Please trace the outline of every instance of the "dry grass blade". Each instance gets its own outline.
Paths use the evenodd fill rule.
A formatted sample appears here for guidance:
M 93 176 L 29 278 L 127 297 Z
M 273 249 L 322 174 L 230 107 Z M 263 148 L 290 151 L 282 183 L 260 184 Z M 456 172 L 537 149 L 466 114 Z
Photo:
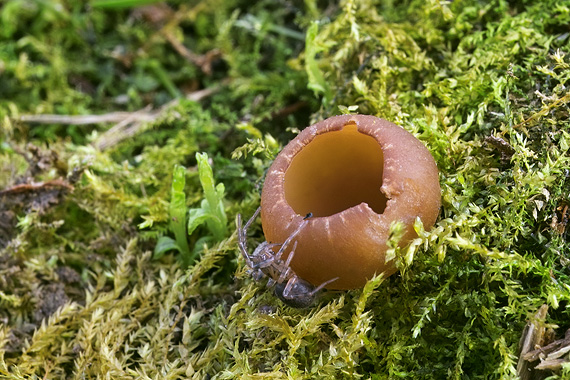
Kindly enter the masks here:
M 142 121 L 152 121 L 153 117 L 148 114 L 140 114 L 138 110 L 136 113 L 128 112 L 115 112 L 98 115 L 62 115 L 50 114 L 28 115 L 24 115 L 20 116 L 19 121 L 26 123 L 46 124 L 84 125 L 110 123 L 116 123 L 121 122 L 126 119 L 133 116 L 133 114 L 137 114 L 136 117 Z
M 521 380 L 526 380 L 537 379 L 534 375 L 534 365 L 531 364 L 529 359 L 527 358 L 528 354 L 532 349 L 541 344 L 545 333 L 545 327 L 544 323 L 548 312 L 548 305 L 545 304 L 540 307 L 531 320 L 526 325 L 519 344 L 520 351 L 519 360 L 517 366 L 517 373 Z
M 93 144 L 100 150 L 108 149 L 122 141 L 139 133 L 143 130 L 145 125 L 158 119 L 167 109 L 179 103 L 180 99 L 175 99 L 153 111 L 150 106 L 134 112 L 115 112 L 99 115 L 55 115 L 51 114 L 29 115 L 23 115 L 19 117 L 19 121 L 27 123 L 50 124 L 85 125 L 107 123 L 112 122 L 116 124 L 100 136 Z M 200 101 L 218 92 L 229 81 L 222 81 L 220 85 L 204 89 L 190 93 L 185 98 L 192 101 Z

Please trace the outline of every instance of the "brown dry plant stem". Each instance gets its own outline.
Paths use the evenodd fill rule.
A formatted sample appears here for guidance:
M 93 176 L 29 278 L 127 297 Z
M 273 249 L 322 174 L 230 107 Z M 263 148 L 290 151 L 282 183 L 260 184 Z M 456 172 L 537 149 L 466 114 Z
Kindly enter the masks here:
M 544 105 L 542 109 L 520 123 L 513 126 L 515 129 L 538 119 L 546 115 L 552 110 L 557 108 L 569 102 L 570 102 L 570 92 L 567 92 L 565 95 L 558 99 L 547 105 Z
M 521 380 L 530 380 L 541 379 L 540 374 L 536 374 L 535 367 L 527 358 L 528 353 L 543 342 L 545 334 L 545 321 L 548 311 L 548 305 L 543 304 L 527 324 L 524 330 L 519 343 L 520 354 L 517 366 L 517 373 Z
M 212 75 L 212 62 L 221 56 L 221 51 L 218 49 L 213 49 L 202 55 L 198 55 L 190 50 L 178 39 L 169 31 L 164 30 L 162 34 L 177 52 L 189 62 L 199 67 L 204 74 L 208 75 Z
M 83 125 L 115 122 L 116 124 L 100 136 L 93 144 L 100 150 L 106 150 L 126 139 L 134 136 L 142 131 L 146 125 L 156 120 L 163 115 L 165 111 L 179 103 L 180 99 L 175 99 L 153 111 L 149 105 L 140 110 L 133 112 L 115 112 L 99 115 L 55 115 L 51 114 L 29 115 L 23 115 L 18 118 L 19 121 L 27 123 L 48 124 L 56 124 Z M 185 98 L 189 100 L 198 102 L 220 91 L 222 87 L 226 85 L 229 81 L 225 80 L 220 85 L 189 93 Z
M 552 371 L 559 371 L 565 363 L 569 363 L 570 341 L 570 329 L 566 331 L 564 338 L 553 341 L 554 330 L 548 328 L 545 322 L 548 314 L 548 306 L 545 304 L 540 307 L 532 319 L 527 324 L 520 339 L 520 353 L 517 368 L 517 373 L 521 380 L 538 380 L 543 379 L 550 375 Z

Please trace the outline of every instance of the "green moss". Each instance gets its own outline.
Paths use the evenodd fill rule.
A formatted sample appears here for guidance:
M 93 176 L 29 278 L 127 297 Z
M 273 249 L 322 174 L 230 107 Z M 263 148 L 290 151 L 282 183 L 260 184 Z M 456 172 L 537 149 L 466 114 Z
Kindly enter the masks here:
M 21 183 L 40 183 L 67 178 L 74 191 L 51 187 L 16 195 L 8 191 L 0 194 L 0 379 L 49 378 L 238 378 L 503 379 L 517 378 L 518 342 L 527 321 L 543 303 L 550 306 L 547 322 L 561 336 L 570 326 L 570 248 L 565 207 L 570 204 L 569 56 L 570 5 L 565 1 L 517 2 L 501 1 L 342 1 L 323 8 L 321 2 L 276 2 L 207 1 L 162 8 L 164 18 L 154 19 L 133 1 L 122 2 L 127 6 L 88 9 L 73 1 L 54 3 L 10 0 L 0 8 L 0 92 L 0 184 L 5 191 Z M 356 112 L 377 115 L 400 124 L 428 146 L 440 169 L 443 205 L 440 217 L 430 232 L 417 222 L 418 237 L 407 247 L 393 249 L 401 272 L 391 277 L 371 279 L 363 290 L 326 293 L 312 309 L 296 310 L 284 306 L 263 283 L 251 279 L 238 252 L 234 221 L 238 213 L 249 217 L 259 204 L 259 187 L 275 153 L 298 131 L 312 122 L 339 113 Z M 225 185 L 225 193 L 213 201 L 227 217 L 217 234 L 206 224 L 197 226 L 186 239 L 190 248 L 214 233 L 193 265 L 184 269 L 173 250 L 159 258 L 151 257 L 159 237 L 170 236 L 170 200 L 174 166 L 186 166 L 183 209 L 199 209 L 205 197 L 196 158 L 198 151 L 207 153 L 214 183 Z M 154 120 L 137 126 L 134 136 L 117 140 L 110 125 L 41 125 L 19 121 L 20 114 L 86 115 L 162 106 L 170 103 Z M 173 38 L 197 55 L 216 54 L 209 71 L 184 59 L 167 38 Z M 217 90 L 198 102 L 176 97 L 203 88 Z M 251 246 L 264 240 L 258 223 L 251 226 Z M 568 369 L 562 369 L 550 378 L 567 378 Z M 96 148 L 102 139 L 113 142 L 103 150 Z

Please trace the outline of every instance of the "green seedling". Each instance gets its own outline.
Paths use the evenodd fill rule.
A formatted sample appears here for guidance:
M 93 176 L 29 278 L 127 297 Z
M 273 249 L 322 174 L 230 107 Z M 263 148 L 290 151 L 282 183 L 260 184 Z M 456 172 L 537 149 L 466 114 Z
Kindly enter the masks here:
M 177 164 L 174 169 L 169 210 L 170 220 L 170 230 L 174 233 L 175 239 L 165 236 L 161 237 L 158 241 L 154 252 L 155 258 L 159 258 L 166 252 L 170 250 L 177 250 L 180 254 L 180 260 L 185 267 L 192 265 L 206 243 L 220 241 L 227 235 L 227 219 L 223 205 L 224 185 L 220 183 L 216 187 L 212 169 L 208 162 L 208 157 L 206 153 L 197 153 L 199 179 L 205 196 L 199 208 L 188 209 L 186 205 L 186 196 L 184 191 L 186 168 Z M 194 245 L 194 249 L 191 251 L 188 242 L 188 238 L 201 224 L 205 224 L 210 234 L 199 237 Z

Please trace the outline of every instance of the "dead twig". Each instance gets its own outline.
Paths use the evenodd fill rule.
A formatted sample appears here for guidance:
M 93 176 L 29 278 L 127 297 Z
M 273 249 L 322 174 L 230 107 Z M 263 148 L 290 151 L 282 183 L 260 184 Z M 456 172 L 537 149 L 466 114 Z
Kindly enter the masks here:
M 205 75 L 212 75 L 212 62 L 223 55 L 219 49 L 213 49 L 201 55 L 195 53 L 185 46 L 180 39 L 176 37 L 175 31 L 179 29 L 180 23 L 185 20 L 191 19 L 203 9 L 205 3 L 200 3 L 192 7 L 185 5 L 181 5 L 175 13 L 168 5 L 158 4 L 140 8 L 133 14 L 137 17 L 141 16 L 150 21 L 158 29 L 147 41 L 143 46 L 141 50 L 147 53 L 151 45 L 155 44 L 158 40 L 164 38 L 173 48 L 178 54 L 192 64 L 198 67 Z
M 557 340 L 543 347 L 540 347 L 532 351 L 526 353 L 522 358 L 530 362 L 535 361 L 539 359 L 543 359 L 542 363 L 549 360 L 557 359 L 570 351 L 570 330 L 566 332 L 566 336 L 562 339 Z
M 548 307 L 544 304 L 537 312 L 532 320 L 528 322 L 522 335 L 520 344 L 521 350 L 517 370 L 520 379 L 525 380 L 545 379 L 552 371 L 560 370 L 564 364 L 570 362 L 570 330 L 567 330 L 564 338 L 554 341 L 546 335 L 550 331 L 553 336 L 553 329 L 546 330 L 545 323 Z
M 554 214 L 550 225 L 551 228 L 560 235 L 564 234 L 570 218 L 569 208 L 569 204 L 564 203 L 556 207 L 556 211 L 561 211 L 560 218 L 559 220 L 557 213 Z
M 100 150 L 104 150 L 109 148 L 128 138 L 140 133 L 143 129 L 147 122 L 156 120 L 164 112 L 171 107 L 179 103 L 180 99 L 175 99 L 160 107 L 160 108 L 155 111 L 146 111 L 146 112 L 152 116 L 150 120 L 143 121 L 137 120 L 137 115 L 144 111 L 138 111 L 133 114 L 131 119 L 126 119 L 118 123 L 99 137 L 93 144 Z M 197 91 L 186 96 L 186 99 L 195 101 L 199 101 L 210 96 L 219 91 L 226 82 L 224 82 L 218 86 Z
M 54 124 L 77 125 L 85 125 L 107 123 L 118 123 L 133 115 L 133 112 L 114 112 L 100 115 L 59 115 L 51 114 L 29 115 L 24 115 L 20 116 L 19 121 L 37 124 Z M 147 114 L 141 114 L 137 116 L 140 121 L 152 121 L 152 116 Z
M 140 120 L 139 117 L 143 115 L 150 116 L 146 121 L 153 121 L 157 118 L 160 112 L 150 112 L 150 108 L 148 105 L 145 109 L 134 112 L 121 121 L 116 124 L 100 136 L 94 143 L 94 144 L 98 149 L 103 150 L 112 146 L 123 140 L 136 135 L 144 124 L 146 120 Z
M 148 106 L 140 110 L 133 112 L 116 112 L 99 115 L 79 115 L 75 116 L 67 115 L 54 115 L 50 114 L 36 115 L 23 115 L 19 117 L 19 121 L 30 123 L 49 124 L 86 125 L 112 122 L 116 124 L 104 133 L 93 143 L 98 149 L 103 150 L 107 149 L 126 139 L 131 137 L 141 132 L 145 125 L 156 120 L 169 108 L 179 103 L 180 99 L 177 98 L 171 101 L 157 109 L 153 110 Z M 213 87 L 204 89 L 190 93 L 185 98 L 192 101 L 200 101 L 220 91 L 223 86 L 227 85 L 228 81 L 222 81 L 220 85 Z
M 548 305 L 543 304 L 527 324 L 524 330 L 519 343 L 519 351 L 520 349 L 519 360 L 517 366 L 517 373 L 521 380 L 533 380 L 539 378 L 535 374 L 534 365 L 524 358 L 529 352 L 542 344 L 545 333 L 545 322 L 548 310 Z
M 525 120 L 513 126 L 513 130 L 514 129 L 518 128 L 525 124 L 527 124 L 540 118 L 546 115 L 553 109 L 557 108 L 557 107 L 570 102 L 570 92 L 567 92 L 564 96 L 554 101 L 550 104 L 544 105 L 542 109 L 531 116 Z
M 15 185 L 5 189 L 0 190 L 0 196 L 8 195 L 12 195 L 31 192 L 38 192 L 43 191 L 49 189 L 58 189 L 71 191 L 75 188 L 71 184 L 66 181 L 62 179 L 55 179 L 50 181 L 40 182 L 33 182 Z
M 163 30 L 162 33 L 165 38 L 178 53 L 190 63 L 195 65 L 199 67 L 204 74 L 208 75 L 212 75 L 212 62 L 216 59 L 220 57 L 222 53 L 219 49 L 214 49 L 209 51 L 202 55 L 196 54 L 190 50 L 180 41 L 168 30 Z
M 488 144 L 491 148 L 499 152 L 501 161 L 504 163 L 508 162 L 515 153 L 515 149 L 506 141 L 502 137 L 490 135 L 484 138 L 484 142 Z

